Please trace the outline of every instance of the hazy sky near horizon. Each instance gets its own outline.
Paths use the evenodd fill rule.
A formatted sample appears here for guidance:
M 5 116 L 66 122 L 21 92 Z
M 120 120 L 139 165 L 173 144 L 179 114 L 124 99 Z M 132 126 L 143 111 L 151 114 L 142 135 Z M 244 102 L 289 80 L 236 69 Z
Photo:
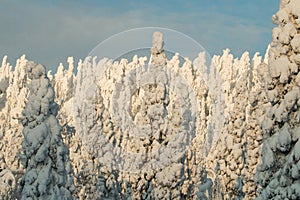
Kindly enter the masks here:
M 15 60 L 23 54 L 26 54 L 27 58 L 43 64 L 49 69 L 56 69 L 60 62 L 65 63 L 68 56 L 74 56 L 76 63 L 79 58 L 84 58 L 98 44 L 114 34 L 134 28 L 149 27 L 160 27 L 172 29 L 183 33 L 191 37 L 201 44 L 212 55 L 216 54 L 220 55 L 225 48 L 229 48 L 235 57 L 240 57 L 243 52 L 247 50 L 252 56 L 255 52 L 259 52 L 263 55 L 272 38 L 272 16 L 277 10 L 279 6 L 279 1 L 265 0 L 253 0 L 249 1 L 237 0 L 193 0 L 185 1 L 181 0 L 147 1 L 136 1 L 130 0 L 124 1 L 112 0 L 108 1 L 96 0 L 46 0 L 42 1 L 34 0 L 0 0 L 0 54 L 1 60 L 4 55 L 8 55 L 9 62 L 15 65 Z

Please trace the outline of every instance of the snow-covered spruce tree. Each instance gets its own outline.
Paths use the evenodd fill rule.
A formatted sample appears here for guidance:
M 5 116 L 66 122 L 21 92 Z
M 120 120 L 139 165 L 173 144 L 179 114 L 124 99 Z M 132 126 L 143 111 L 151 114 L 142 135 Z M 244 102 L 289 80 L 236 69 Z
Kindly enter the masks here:
M 73 57 L 68 57 L 67 62 L 68 60 L 68 67 L 69 68 L 65 69 L 61 62 L 53 79 L 50 84 L 53 86 L 55 93 L 55 101 L 59 106 L 57 117 L 62 128 L 62 136 L 64 141 L 66 145 L 70 148 L 70 144 L 75 138 L 75 131 L 73 116 L 73 112 L 69 112 L 73 110 L 73 102 L 74 98 L 73 98 L 75 87 L 74 61 Z M 49 78 L 49 71 L 48 76 Z
M 300 112 L 300 75 L 299 71 L 300 63 L 300 0 L 282 0 L 279 11 L 273 16 L 273 22 L 279 25 L 273 29 L 273 41 L 270 46 L 268 70 L 265 74 L 265 88 L 269 104 L 269 111 L 265 113 L 265 117 L 261 125 L 264 135 L 264 139 L 262 163 L 257 169 L 256 180 L 260 187 L 260 194 L 258 199 L 300 199 Z
M 0 166 L 0 199 L 13 199 L 17 198 L 17 188 L 19 184 L 20 178 L 24 172 L 22 165 L 19 158 L 19 153 L 22 149 L 21 145 L 22 141 L 22 125 L 18 122 L 18 118 L 21 116 L 26 104 L 26 97 L 29 91 L 27 87 L 27 77 L 25 72 L 25 68 L 27 61 L 24 54 L 20 59 L 17 60 L 16 65 L 14 69 L 6 62 L 7 56 L 3 58 L 2 66 L 0 69 L 0 86 L 4 92 L 0 95 L 4 101 L 3 107 L 0 108 Z
M 213 182 L 214 182 L 212 189 L 213 190 L 212 199 L 230 199 L 234 198 L 239 199 L 243 197 L 243 179 L 244 175 L 242 171 L 245 166 L 245 146 L 246 138 L 245 134 L 247 119 L 246 112 L 248 99 L 249 83 L 250 82 L 249 77 L 250 59 L 248 53 L 246 52 L 242 55 L 241 59 L 237 59 L 233 60 L 233 55 L 228 52 L 230 52 L 227 48 L 222 57 L 213 57 L 213 63 L 220 77 L 211 77 L 211 81 L 216 82 L 220 82 L 218 94 L 214 96 L 221 96 L 223 93 L 223 99 L 219 99 L 222 101 L 211 101 L 208 105 L 210 108 L 210 117 L 215 110 L 220 110 L 221 106 L 224 105 L 223 113 L 218 114 L 220 119 L 223 114 L 225 120 L 220 130 L 221 132 L 220 138 L 211 149 L 211 151 L 203 164 L 205 165 L 208 172 L 214 172 Z M 216 90 L 209 90 L 209 94 L 213 94 Z
M 22 163 L 26 169 L 26 172 L 22 179 L 21 185 L 22 189 L 22 199 L 72 199 L 72 194 L 73 185 L 72 181 L 68 180 L 68 174 L 71 173 L 71 167 L 68 158 L 68 150 L 63 141 L 61 135 L 61 128 L 57 119 L 56 118 L 58 107 L 54 100 L 54 91 L 50 84 L 49 80 L 46 75 L 45 68 L 41 65 L 31 61 L 27 63 L 26 69 L 28 77 L 31 81 L 29 85 L 29 89 L 30 91 L 27 104 L 23 112 L 23 117 L 20 121 L 24 127 L 23 132 L 24 139 L 22 143 L 23 152 L 20 156 Z
M 208 173 L 208 177 L 213 181 L 212 188 L 212 198 L 205 194 L 206 198 L 211 199 L 254 199 L 257 195 L 257 186 L 254 181 L 254 176 L 261 157 L 262 133 L 259 120 L 267 109 L 268 105 L 265 105 L 265 94 L 262 88 L 262 81 L 265 76 L 266 65 L 257 52 L 250 63 L 249 53 L 245 52 L 240 59 L 235 59 L 227 48 L 222 56 L 214 56 L 212 60 L 212 66 L 210 69 L 210 82 L 213 83 L 208 92 L 208 101 L 205 103 L 208 108 L 208 124 L 213 122 L 222 116 L 224 117 L 224 122 L 220 128 L 210 125 L 215 129 L 207 129 L 210 131 L 221 131 L 220 139 L 214 143 L 207 157 L 199 161 Z M 200 185 L 198 193 L 203 189 L 209 185 L 210 180 L 208 180 Z M 195 144 L 197 145 L 201 144 L 201 139 Z M 216 109 L 220 112 L 216 114 Z M 219 96 L 219 99 L 214 98 Z

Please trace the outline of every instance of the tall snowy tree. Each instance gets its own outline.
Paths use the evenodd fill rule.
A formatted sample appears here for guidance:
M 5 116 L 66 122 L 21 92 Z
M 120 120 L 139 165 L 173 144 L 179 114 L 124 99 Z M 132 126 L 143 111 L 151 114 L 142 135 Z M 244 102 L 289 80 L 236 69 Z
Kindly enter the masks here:
M 72 199 L 71 191 L 73 187 L 72 179 L 68 179 L 68 174 L 72 173 L 70 163 L 68 163 L 68 150 L 62 139 L 61 132 L 61 126 L 56 118 L 58 107 L 54 100 L 54 91 L 50 84 L 48 77 L 47 79 L 45 68 L 41 65 L 31 61 L 27 63 L 26 69 L 28 77 L 31 80 L 29 86 L 30 91 L 27 104 L 23 112 L 23 117 L 21 121 L 24 128 L 23 133 L 24 138 L 22 144 L 22 149 L 23 151 L 20 157 L 22 163 L 26 169 L 26 172 L 22 180 L 22 199 Z
M 300 75 L 299 71 L 300 61 L 300 34 L 299 30 L 300 26 L 300 0 L 281 0 L 280 9 L 273 17 L 273 22 L 279 25 L 273 29 L 273 41 L 270 46 L 269 55 L 269 61 L 267 73 L 265 73 L 265 89 L 267 94 L 267 98 L 269 102 L 269 110 L 265 114 L 262 124 L 262 128 L 264 135 L 264 142 L 262 155 L 262 164 L 257 168 L 256 180 L 260 188 L 260 194 L 258 199 L 300 199 L 300 139 L 300 119 L 299 115 L 300 111 Z

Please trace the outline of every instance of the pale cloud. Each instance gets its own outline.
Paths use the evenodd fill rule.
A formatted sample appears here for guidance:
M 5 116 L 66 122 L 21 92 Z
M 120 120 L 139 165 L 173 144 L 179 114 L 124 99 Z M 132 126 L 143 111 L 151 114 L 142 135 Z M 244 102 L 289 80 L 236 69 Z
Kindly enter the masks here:
M 99 6 L 94 6 L 74 1 L 72 4 L 68 3 L 61 3 L 58 5 L 46 5 L 32 0 L 22 4 L 10 3 L 7 0 L 1 3 L 4 7 L 0 7 L 0 24 L 1 28 L 0 43 L 0 56 L 9 55 L 9 60 L 13 61 L 24 53 L 28 55 L 29 59 L 33 59 L 46 65 L 48 69 L 55 69 L 59 62 L 65 62 L 67 57 L 72 55 L 77 59 L 85 57 L 97 44 L 114 34 L 130 29 L 150 26 L 170 28 L 179 31 L 188 35 L 195 39 L 202 45 L 212 54 L 221 53 L 222 49 L 229 48 L 238 56 L 245 50 L 256 51 L 263 51 L 268 42 L 268 38 L 271 38 L 271 28 L 255 22 L 255 20 L 247 20 L 241 19 L 237 16 L 233 16 L 215 11 L 209 11 L 177 13 L 176 10 L 172 10 L 164 12 L 155 5 L 147 4 L 143 8 L 138 6 L 127 9 Z

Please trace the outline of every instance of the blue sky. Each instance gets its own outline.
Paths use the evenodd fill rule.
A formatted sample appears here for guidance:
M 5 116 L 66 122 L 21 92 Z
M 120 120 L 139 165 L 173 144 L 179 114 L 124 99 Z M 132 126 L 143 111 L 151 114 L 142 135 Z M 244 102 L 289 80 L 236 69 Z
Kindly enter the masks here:
M 196 0 L 184 1 L 177 0 L 125 1 L 112 0 L 108 1 L 96 0 L 46 0 L 42 1 L 32 0 L 23 1 L 19 0 L 0 0 L 0 58 L 8 54 L 8 59 L 14 66 L 16 58 L 25 53 L 28 59 L 35 60 L 44 65 L 49 69 L 56 69 L 60 61 L 65 63 L 68 56 L 74 56 L 75 61 L 86 56 L 99 43 L 112 35 L 129 29 L 152 26 L 172 29 L 183 33 L 191 37 L 201 44 L 212 55 L 216 54 L 221 55 L 224 48 L 230 48 L 235 57 L 240 57 L 243 52 L 247 50 L 252 56 L 256 51 L 264 55 L 267 46 L 271 39 L 271 31 L 274 26 L 271 20 L 272 16 L 277 10 L 279 6 L 279 1 L 267 0 Z

